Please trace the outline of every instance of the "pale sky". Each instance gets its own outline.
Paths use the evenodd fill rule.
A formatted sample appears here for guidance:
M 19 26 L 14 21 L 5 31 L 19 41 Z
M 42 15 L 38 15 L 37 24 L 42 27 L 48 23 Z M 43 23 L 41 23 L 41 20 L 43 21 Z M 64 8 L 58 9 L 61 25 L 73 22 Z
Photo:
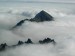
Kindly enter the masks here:
M 75 2 L 75 0 L 0 0 L 1 1 L 37 1 L 48 2 Z

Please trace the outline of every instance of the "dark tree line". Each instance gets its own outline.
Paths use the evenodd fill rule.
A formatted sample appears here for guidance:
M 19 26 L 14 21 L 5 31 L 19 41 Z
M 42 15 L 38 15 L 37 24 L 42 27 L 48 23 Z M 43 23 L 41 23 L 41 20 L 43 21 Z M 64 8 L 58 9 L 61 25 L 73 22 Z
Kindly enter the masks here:
M 22 41 L 18 41 L 18 44 L 16 45 L 21 45 L 25 43 L 28 44 L 32 44 L 34 43 L 30 40 L 32 39 L 28 39 L 28 40 L 24 42 Z
M 7 45 L 6 43 L 2 44 L 0 46 L 0 51 L 5 50 L 5 49 Z
M 30 39 L 28 39 L 28 40 L 24 42 L 22 41 L 18 41 L 18 44 L 10 46 L 9 46 L 5 43 L 0 45 L 0 51 L 2 51 L 6 49 L 6 47 L 14 47 L 24 44 L 33 44 L 32 40 Z M 50 38 L 46 38 L 43 40 L 39 40 L 40 45 L 41 44 L 45 44 L 50 43 L 56 44 L 55 40 Z
M 43 40 L 39 40 L 39 42 L 40 44 L 51 43 L 55 44 L 56 42 L 55 43 L 54 39 L 46 38 Z

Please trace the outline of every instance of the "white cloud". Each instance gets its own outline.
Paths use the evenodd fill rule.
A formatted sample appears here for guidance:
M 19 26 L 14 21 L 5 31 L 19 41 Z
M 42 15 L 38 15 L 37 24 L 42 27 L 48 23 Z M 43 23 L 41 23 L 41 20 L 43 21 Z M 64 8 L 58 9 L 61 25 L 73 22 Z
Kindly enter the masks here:
M 22 7 L 24 8 L 20 7 L 18 8 L 14 7 L 11 9 L 9 9 L 13 6 L 9 7 L 2 8 L 2 9 L 0 13 L 0 45 L 1 43 L 5 43 L 5 42 L 9 45 L 18 44 L 16 43 L 20 40 L 25 41 L 29 38 L 33 39 L 31 40 L 36 44 L 25 45 L 27 44 L 25 44 L 21 46 L 19 46 L 15 48 L 10 48 L 9 50 L 9 47 L 6 51 L 0 52 L 0 56 L 51 56 L 49 55 L 54 56 L 75 56 L 75 43 L 74 45 L 75 41 L 75 14 L 73 10 L 73 8 L 69 9 L 68 10 L 65 6 L 66 9 L 60 9 L 62 7 L 59 7 L 59 9 L 52 9 L 54 8 L 52 7 L 48 8 L 44 11 L 46 11 L 52 15 L 54 17 L 55 21 L 51 22 L 36 23 L 34 22 L 25 22 L 22 26 L 18 28 L 13 31 L 9 30 L 12 27 L 18 22 L 21 20 L 26 18 L 26 16 L 29 17 L 27 16 L 31 17 L 41 10 L 43 10 L 39 8 L 38 10 L 35 6 L 35 8 L 34 10 L 32 6 L 32 8 L 30 7 L 31 8 L 25 7 L 27 8 Z M 49 37 L 55 40 L 57 44 L 55 46 L 51 44 L 42 44 L 44 45 L 38 44 L 38 41 L 43 39 L 47 37 Z M 25 13 L 25 15 L 22 15 L 22 13 Z M 54 7 L 55 8 L 57 6 Z

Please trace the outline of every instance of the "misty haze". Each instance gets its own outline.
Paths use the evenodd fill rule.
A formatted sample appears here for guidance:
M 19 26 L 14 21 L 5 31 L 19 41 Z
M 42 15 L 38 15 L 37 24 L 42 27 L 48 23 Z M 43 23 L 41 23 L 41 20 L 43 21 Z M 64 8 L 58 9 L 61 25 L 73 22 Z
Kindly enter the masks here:
M 4 1 L 5 2 L 1 1 L 0 4 L 0 56 L 75 56 L 75 3 L 71 1 L 71 4 L 70 1 L 70 0 L 69 1 L 69 2 L 45 2 L 46 1 L 44 0 L 44 2 L 36 2 L 35 1 L 33 2 L 29 1 L 31 2 L 15 1 L 6 1 L 8 2 Z M 58 1 L 60 0 L 56 0 Z

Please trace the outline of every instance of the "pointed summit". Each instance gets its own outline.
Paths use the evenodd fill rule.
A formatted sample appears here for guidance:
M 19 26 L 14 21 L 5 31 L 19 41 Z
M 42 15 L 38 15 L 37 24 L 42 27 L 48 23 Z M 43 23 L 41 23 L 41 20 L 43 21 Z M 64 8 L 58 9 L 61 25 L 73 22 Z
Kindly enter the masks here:
M 54 21 L 53 17 L 49 14 L 43 10 L 37 14 L 34 18 L 21 20 L 21 21 L 16 24 L 15 26 L 10 29 L 11 30 L 17 27 L 17 26 L 21 26 L 25 21 L 38 22 L 50 21 Z
M 53 17 L 43 10 L 37 14 L 34 18 L 29 21 L 32 21 L 40 22 L 47 21 L 53 21 Z

